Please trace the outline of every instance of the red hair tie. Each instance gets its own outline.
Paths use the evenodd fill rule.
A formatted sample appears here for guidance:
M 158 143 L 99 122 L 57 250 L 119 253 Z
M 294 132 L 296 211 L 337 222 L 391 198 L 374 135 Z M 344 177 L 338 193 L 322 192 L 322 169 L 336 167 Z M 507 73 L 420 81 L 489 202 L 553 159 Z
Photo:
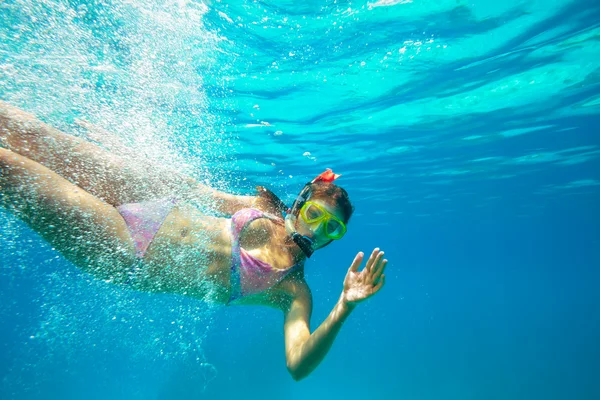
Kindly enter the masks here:
M 328 167 L 325 171 L 312 180 L 311 183 L 314 183 L 320 181 L 329 182 L 333 182 L 333 181 L 341 176 L 341 174 L 334 174 L 332 170 Z

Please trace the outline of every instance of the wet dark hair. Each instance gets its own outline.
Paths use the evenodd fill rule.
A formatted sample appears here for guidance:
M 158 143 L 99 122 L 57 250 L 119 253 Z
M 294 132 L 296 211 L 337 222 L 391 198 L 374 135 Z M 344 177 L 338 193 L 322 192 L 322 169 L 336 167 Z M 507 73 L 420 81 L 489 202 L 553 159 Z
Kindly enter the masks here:
M 308 199 L 315 199 L 320 200 L 334 207 L 339 207 L 342 211 L 344 223 L 348 223 L 354 211 L 354 208 L 350 201 L 348 194 L 345 189 L 330 182 L 317 181 L 308 185 L 309 191 L 309 195 Z
M 306 184 L 299 196 L 306 195 L 307 199 L 317 199 L 329 204 L 334 207 L 339 207 L 342 211 L 344 223 L 348 223 L 354 211 L 354 208 L 349 199 L 348 193 L 342 188 L 332 183 L 319 181 L 318 182 Z M 261 186 L 257 186 L 257 195 L 261 204 L 265 207 L 272 210 L 273 213 L 286 213 L 289 209 L 275 194 L 268 189 Z M 297 217 L 300 207 L 292 211 Z

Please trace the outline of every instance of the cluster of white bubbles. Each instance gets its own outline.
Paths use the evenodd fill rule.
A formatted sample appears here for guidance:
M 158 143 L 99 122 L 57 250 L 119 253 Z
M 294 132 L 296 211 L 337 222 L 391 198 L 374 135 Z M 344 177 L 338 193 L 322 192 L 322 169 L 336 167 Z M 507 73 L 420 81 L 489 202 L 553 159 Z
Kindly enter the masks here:
M 104 149 L 120 156 L 152 173 L 161 174 L 178 171 L 206 181 L 219 179 L 208 175 L 205 160 L 214 158 L 226 144 L 219 133 L 222 122 L 208 112 L 208 101 L 203 88 L 203 74 L 212 65 L 219 38 L 203 27 L 203 14 L 207 11 L 204 3 L 191 1 L 166 2 L 155 0 L 136 2 L 124 0 L 95 0 L 84 4 L 63 0 L 15 0 L 2 6 L 0 32 L 0 99 L 22 108 L 63 131 L 97 143 Z M 21 360 L 3 381 L 3 386 L 18 387 L 20 378 L 29 375 L 28 386 L 43 382 L 42 369 L 60 362 L 66 370 L 80 368 L 86 360 L 102 359 L 102 355 L 123 354 L 123 361 L 143 375 L 165 380 L 163 367 L 186 360 L 195 362 L 199 386 L 209 383 L 216 372 L 204 356 L 202 346 L 214 312 L 210 305 L 181 296 L 138 293 L 97 280 L 73 267 L 11 215 L 0 210 L 1 279 L 18 286 L 19 277 L 25 275 L 35 281 L 34 290 L 40 293 L 35 302 L 39 312 L 37 323 L 18 329 L 23 344 L 12 359 Z M 1 305 L 0 316 L 18 311 L 19 303 Z
M 118 1 L 94 1 L 88 6 L 60 0 L 41 1 L 17 0 L 3 7 L 8 20 L 0 27 L 1 52 L 0 63 L 0 93 L 3 100 L 22 107 L 59 128 L 97 141 L 114 152 L 120 152 L 147 162 L 148 166 L 164 164 L 192 173 L 202 169 L 202 144 L 216 141 L 219 121 L 207 113 L 208 103 L 203 87 L 203 74 L 213 63 L 218 37 L 203 27 L 202 18 L 207 8 L 201 3 L 148 1 L 140 2 Z M 211 146 L 211 152 L 219 150 Z

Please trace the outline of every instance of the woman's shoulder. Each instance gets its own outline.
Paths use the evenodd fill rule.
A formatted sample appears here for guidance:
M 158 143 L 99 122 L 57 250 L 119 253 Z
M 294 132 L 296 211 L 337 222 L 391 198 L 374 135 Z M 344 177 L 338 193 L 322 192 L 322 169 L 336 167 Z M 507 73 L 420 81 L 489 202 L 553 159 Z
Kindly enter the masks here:
M 253 202 L 253 208 L 256 208 L 264 212 L 272 215 L 281 216 L 283 213 L 287 212 L 288 208 L 282 200 L 270 190 L 262 186 L 256 186 L 257 194 Z

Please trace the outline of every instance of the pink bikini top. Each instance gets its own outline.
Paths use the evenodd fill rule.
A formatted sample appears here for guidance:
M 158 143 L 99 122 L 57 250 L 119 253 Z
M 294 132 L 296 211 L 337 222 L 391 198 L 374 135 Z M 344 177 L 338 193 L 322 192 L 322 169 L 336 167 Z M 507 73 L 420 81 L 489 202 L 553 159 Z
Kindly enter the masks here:
M 301 262 L 285 270 L 279 270 L 274 268 L 269 264 L 255 258 L 240 246 L 239 239 L 241 231 L 251 222 L 259 218 L 266 218 L 274 220 L 277 217 L 252 208 L 246 208 L 235 213 L 232 217 L 231 227 L 232 245 L 232 255 L 231 276 L 230 280 L 231 286 L 231 293 L 228 304 L 237 299 L 250 295 L 262 292 L 274 286 L 282 280 L 289 274 L 301 268 L 303 263 Z

